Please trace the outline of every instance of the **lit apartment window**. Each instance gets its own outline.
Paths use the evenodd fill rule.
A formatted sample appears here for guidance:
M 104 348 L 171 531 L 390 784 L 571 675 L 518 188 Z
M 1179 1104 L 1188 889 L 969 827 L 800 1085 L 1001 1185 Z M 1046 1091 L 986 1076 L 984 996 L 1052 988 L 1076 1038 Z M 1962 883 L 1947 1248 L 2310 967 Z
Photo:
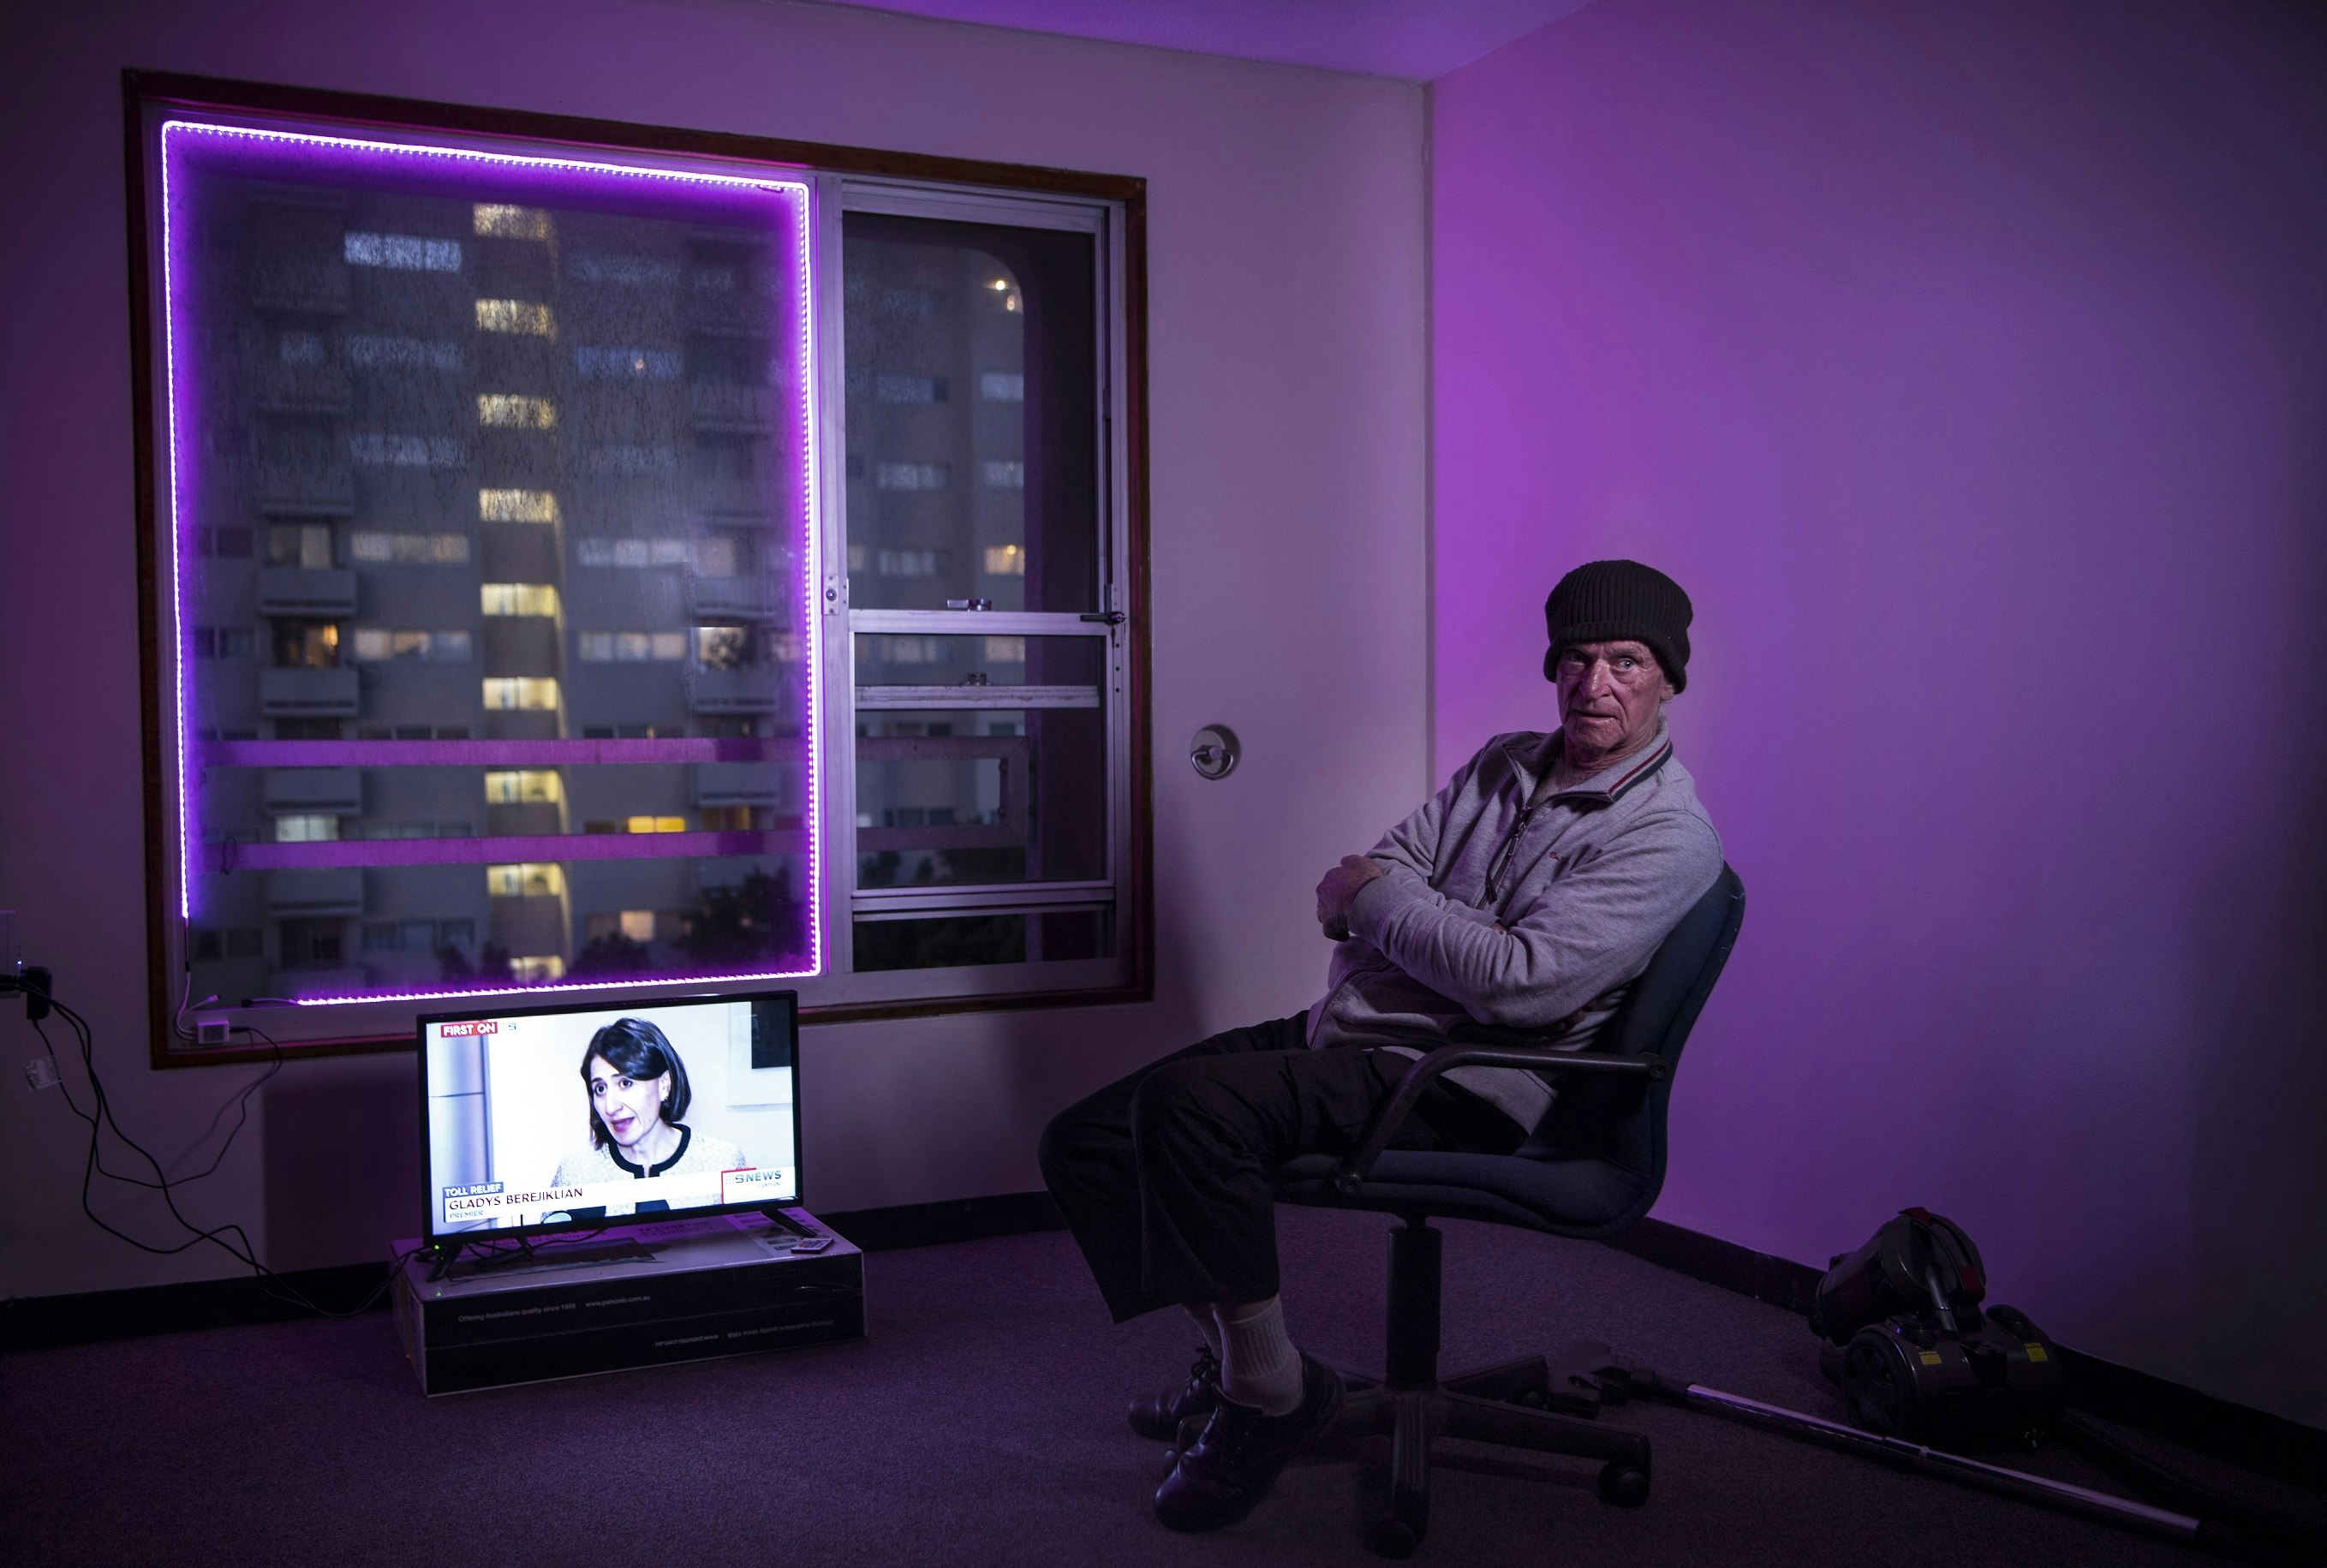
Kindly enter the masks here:
M 350 231 L 344 236 L 344 258 L 347 265 L 402 270 L 458 273 L 463 264 L 460 242 L 400 234 Z
M 553 430 L 557 424 L 555 404 L 547 397 L 504 394 L 480 394 L 477 400 L 479 425 L 483 427 L 540 430 Z
M 559 955 L 513 957 L 509 961 L 509 971 L 512 978 L 523 984 L 538 984 L 554 982 L 562 978 L 565 972 L 565 960 Z
M 551 677 L 486 677 L 482 684 L 483 706 L 490 711 L 547 711 L 558 709 L 559 704 L 558 681 Z
M 546 303 L 509 299 L 478 299 L 474 303 L 476 329 L 481 331 L 548 337 L 555 335 L 555 322 L 551 307 Z
M 667 833 L 680 833 L 687 830 L 684 817 L 639 815 L 628 817 L 625 821 L 625 832 L 634 835 Z
M 340 820 L 336 816 L 317 814 L 282 815 L 275 819 L 275 842 L 281 843 L 333 842 L 340 838 Z
M 552 584 L 488 583 L 481 585 L 481 612 L 487 616 L 554 617 L 560 613 L 557 589 Z
M 979 379 L 980 398 L 986 401 L 1019 403 L 1024 402 L 1024 375 L 1019 372 L 987 372 L 981 373 Z
M 754 639 L 750 627 L 736 625 L 708 625 L 696 628 L 696 662 L 706 669 L 736 670 L 746 668 L 753 663 Z
M 490 864 L 485 868 L 488 891 L 492 897 L 512 898 L 564 897 L 566 888 L 564 867 L 556 863 L 518 863 Z
M 656 913 L 651 910 L 626 910 L 619 912 L 619 930 L 623 937 L 630 940 L 642 943 L 653 940 L 656 930 Z
M 476 203 L 472 210 L 473 231 L 477 236 L 545 241 L 553 238 L 552 215 L 543 209 L 505 204 Z
M 556 524 L 562 519 L 556 495 L 552 491 L 518 489 L 483 489 L 479 491 L 479 513 L 481 520 L 490 521 Z
M 1023 576 L 1025 568 L 1025 554 L 1021 546 L 1013 545 L 986 546 L 983 553 L 984 569 L 986 574 Z
M 488 770 L 485 775 L 485 792 L 487 802 L 493 804 L 557 803 L 564 798 L 560 774 L 553 770 Z

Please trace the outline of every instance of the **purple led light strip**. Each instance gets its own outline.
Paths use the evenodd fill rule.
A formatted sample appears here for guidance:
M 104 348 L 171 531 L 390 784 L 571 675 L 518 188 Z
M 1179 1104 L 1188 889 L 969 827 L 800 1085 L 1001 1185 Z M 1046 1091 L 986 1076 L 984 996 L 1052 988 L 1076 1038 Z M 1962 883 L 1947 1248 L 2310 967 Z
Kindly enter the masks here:
M 419 159 L 709 187 L 774 196 L 790 205 L 797 243 L 790 300 L 799 322 L 792 379 L 799 398 L 790 446 L 800 474 L 802 609 L 808 640 L 807 825 L 809 965 L 806 969 L 629 979 L 623 984 L 650 985 L 800 977 L 822 972 L 819 753 L 821 628 L 816 599 L 820 570 L 819 483 L 813 447 L 814 303 L 810 191 L 801 181 L 744 178 L 593 162 L 171 120 L 160 127 L 168 475 L 171 528 L 170 574 L 178 853 L 181 919 L 190 925 L 192 912 L 194 793 L 187 673 L 190 657 L 182 558 L 190 538 L 192 457 L 184 443 L 192 415 L 182 417 L 181 404 L 190 394 L 180 371 L 179 344 L 188 332 L 190 271 L 181 252 L 189 225 L 177 210 L 179 145 L 192 137 L 313 149 L 341 155 Z M 560 763 L 766 760 L 800 742 L 758 742 L 747 754 L 735 742 L 696 741 L 584 742 L 212 742 L 203 755 L 212 765 L 343 766 L 388 764 L 391 758 L 365 751 L 369 744 L 397 751 L 393 764 L 515 765 L 519 755 L 556 756 Z M 566 984 L 297 998 L 300 1005 L 435 999 L 509 991 L 539 992 L 605 989 L 603 985 Z M 416 858 L 394 863 L 444 863 L 491 843 L 496 859 L 515 858 L 510 846 L 531 840 L 402 841 Z M 716 848 L 704 853 L 764 853 L 772 834 L 647 835 L 710 842 L 753 841 L 752 849 Z M 671 853 L 668 845 L 580 854 L 560 835 L 558 858 L 586 859 Z M 253 845 L 239 863 L 257 868 L 258 852 L 334 850 L 332 845 Z M 344 845 L 350 852 L 378 852 L 400 841 L 371 841 Z M 522 747 L 555 747 L 556 752 L 524 753 Z M 640 750 L 674 747 L 668 757 Z

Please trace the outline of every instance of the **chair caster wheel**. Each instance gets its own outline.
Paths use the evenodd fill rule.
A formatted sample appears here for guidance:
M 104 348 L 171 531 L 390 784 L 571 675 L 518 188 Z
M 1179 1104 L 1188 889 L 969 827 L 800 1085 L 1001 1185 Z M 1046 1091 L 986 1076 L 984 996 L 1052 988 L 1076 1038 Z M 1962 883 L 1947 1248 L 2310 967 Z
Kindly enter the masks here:
M 1603 1467 L 1598 1475 L 1598 1493 L 1603 1502 L 1622 1507 L 1637 1507 L 1644 1505 L 1649 1496 L 1650 1479 L 1648 1470 L 1617 1462 L 1610 1462 Z
M 1404 1559 L 1412 1555 L 1420 1543 L 1420 1535 L 1404 1520 L 1393 1516 L 1375 1522 L 1369 1533 L 1369 1545 L 1378 1555 L 1393 1559 Z

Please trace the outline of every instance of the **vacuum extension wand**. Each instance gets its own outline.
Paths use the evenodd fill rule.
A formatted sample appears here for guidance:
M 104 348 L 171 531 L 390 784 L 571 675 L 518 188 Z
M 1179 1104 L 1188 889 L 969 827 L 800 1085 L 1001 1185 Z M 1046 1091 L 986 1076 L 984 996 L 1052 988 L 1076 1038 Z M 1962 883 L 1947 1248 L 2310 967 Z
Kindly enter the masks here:
M 2201 1519 L 2068 1483 L 1961 1456 L 1696 1384 L 1677 1388 L 1653 1375 L 1635 1370 L 1630 1377 L 1634 1386 L 1670 1402 L 1888 1464 L 1900 1470 L 1925 1471 L 1967 1486 L 2133 1530 L 2154 1537 L 2190 1545 L 2229 1545 L 2219 1527 Z

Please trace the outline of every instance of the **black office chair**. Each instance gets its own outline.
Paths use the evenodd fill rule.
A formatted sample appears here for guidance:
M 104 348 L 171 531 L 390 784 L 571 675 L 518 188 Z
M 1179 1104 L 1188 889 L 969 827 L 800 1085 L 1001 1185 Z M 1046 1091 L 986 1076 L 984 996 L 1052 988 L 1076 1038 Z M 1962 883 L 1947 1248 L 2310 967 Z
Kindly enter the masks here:
M 1476 1219 L 1574 1237 L 1607 1238 L 1644 1218 L 1659 1194 L 1667 1165 L 1666 1119 L 1672 1075 L 1687 1036 L 1727 958 L 1743 921 L 1743 887 L 1727 866 L 1660 946 L 1640 980 L 1593 1051 L 1570 1055 L 1518 1050 L 1531 1037 L 1510 1031 L 1468 1028 L 1415 1064 L 1357 1149 L 1344 1160 L 1311 1154 L 1280 1170 L 1275 1190 L 1279 1202 L 1392 1213 L 1385 1378 L 1355 1380 L 1336 1433 L 1391 1436 L 1392 1514 L 1373 1526 L 1372 1545 L 1388 1556 L 1410 1554 L 1427 1530 L 1430 1441 L 1440 1434 L 1602 1461 L 1600 1497 L 1621 1507 L 1644 1503 L 1650 1480 L 1647 1438 L 1559 1412 L 1561 1406 L 1588 1414 L 1594 1405 L 1563 1386 L 1562 1370 L 1539 1355 L 1439 1379 L 1441 1234 L 1427 1222 L 1434 1216 Z M 1558 1074 L 1558 1093 L 1548 1122 L 1510 1155 L 1389 1150 L 1383 1147 L 1428 1083 L 1450 1069 L 1473 1066 L 1521 1067 Z

